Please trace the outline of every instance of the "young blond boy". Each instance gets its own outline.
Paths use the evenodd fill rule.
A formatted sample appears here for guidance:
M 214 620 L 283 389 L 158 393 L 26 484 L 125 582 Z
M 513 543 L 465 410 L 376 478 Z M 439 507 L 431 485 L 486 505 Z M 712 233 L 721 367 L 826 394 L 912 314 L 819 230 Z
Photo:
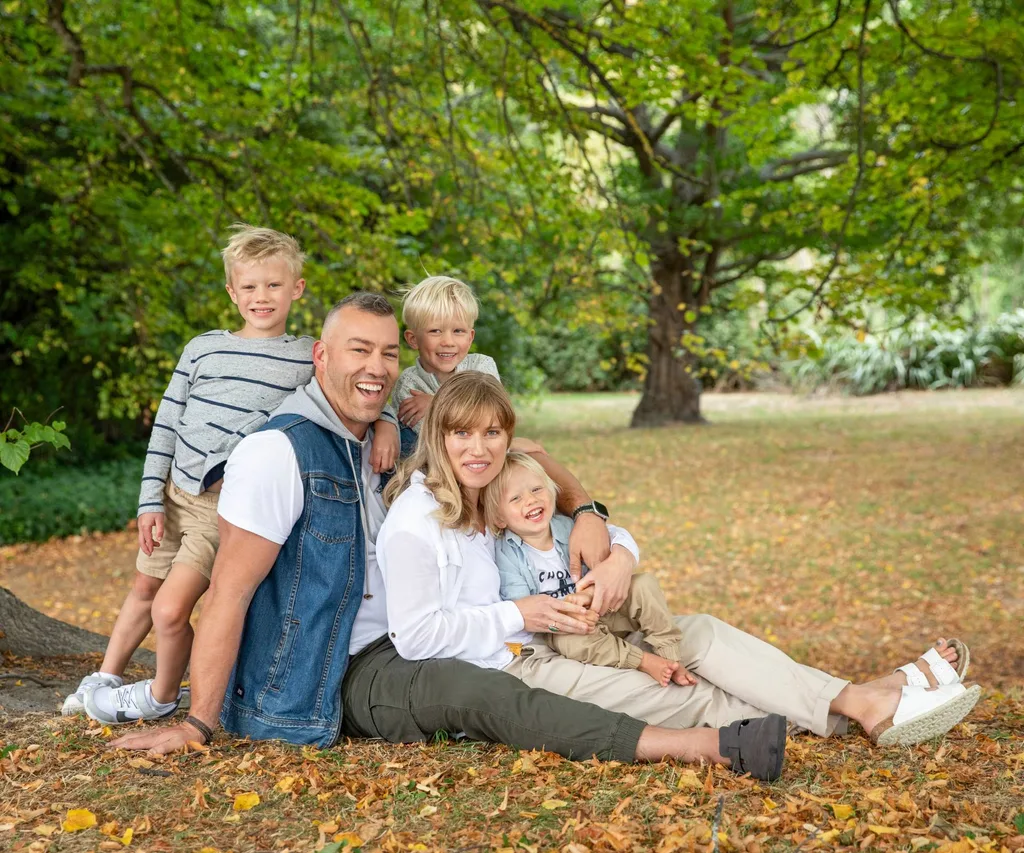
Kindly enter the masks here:
M 64 701 L 63 715 L 86 712 L 90 717 L 109 724 L 156 719 L 174 713 L 181 699 L 180 685 L 190 654 L 193 632 L 189 621 L 193 608 L 208 586 L 218 542 L 217 503 L 226 459 L 241 438 L 262 426 L 281 401 L 313 376 L 312 338 L 285 334 L 291 304 L 304 293 L 303 254 L 294 238 L 270 229 L 239 224 L 223 252 L 227 291 L 244 322 L 240 331 L 216 330 L 197 336 L 186 345 L 158 409 L 144 465 L 138 511 L 139 551 L 134 582 L 119 613 L 100 670 L 84 677 L 75 692 Z M 123 685 L 125 665 L 152 627 L 156 632 L 157 662 L 155 679 Z
M 527 454 L 513 451 L 507 455 L 505 465 L 483 494 L 486 524 L 497 537 L 496 554 L 502 600 L 516 600 L 533 594 L 546 594 L 589 607 L 594 594 L 590 589 L 579 592 L 569 570 L 568 540 L 573 521 L 555 510 L 557 487 L 537 461 Z M 665 686 L 671 681 L 681 685 L 695 685 L 696 679 L 679 663 L 681 635 L 655 577 L 641 573 L 633 576 L 628 597 L 619 610 L 603 615 L 591 635 L 544 634 L 550 646 L 564 657 L 601 666 L 638 669 Z M 639 561 L 638 547 L 627 530 L 608 524 L 612 548 L 624 547 Z M 652 650 L 648 652 L 626 641 L 625 636 L 639 631 Z
M 475 337 L 474 327 L 479 311 L 477 300 L 468 285 L 456 279 L 445 276 L 434 276 L 421 281 L 407 292 L 403 301 L 402 320 L 406 328 L 404 338 L 408 345 L 419 353 L 416 363 L 401 373 L 392 391 L 391 402 L 386 412 L 397 413 L 398 420 L 404 428 L 403 450 L 419 431 L 423 419 L 435 394 L 446 379 L 458 372 L 473 370 L 485 373 L 501 380 L 494 359 L 482 354 L 468 352 Z M 390 433 L 386 432 L 379 438 L 375 428 L 374 451 L 376 457 L 378 439 L 382 442 L 390 440 Z

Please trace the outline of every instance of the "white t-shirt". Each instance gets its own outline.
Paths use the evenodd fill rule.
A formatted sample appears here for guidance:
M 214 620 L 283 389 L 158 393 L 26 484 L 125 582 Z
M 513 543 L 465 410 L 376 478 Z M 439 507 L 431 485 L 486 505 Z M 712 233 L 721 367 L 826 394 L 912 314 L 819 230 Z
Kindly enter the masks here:
M 562 560 L 556 546 L 546 551 L 538 549 L 524 542 L 527 555 L 537 580 L 539 593 L 546 594 L 559 599 L 576 592 L 576 585 L 566 565 Z
M 302 481 L 296 457 L 290 441 L 282 431 L 268 430 L 249 435 L 236 446 L 227 461 L 223 485 L 218 502 L 218 514 L 232 524 L 283 546 L 304 509 Z M 375 543 L 386 513 L 381 492 L 381 476 L 373 472 L 370 460 L 372 433 L 371 429 L 361 445 L 360 501 L 368 530 L 366 537 L 366 590 L 372 597 L 361 601 L 352 631 L 349 652 L 354 655 L 387 632 L 387 611 L 384 582 L 377 563 Z

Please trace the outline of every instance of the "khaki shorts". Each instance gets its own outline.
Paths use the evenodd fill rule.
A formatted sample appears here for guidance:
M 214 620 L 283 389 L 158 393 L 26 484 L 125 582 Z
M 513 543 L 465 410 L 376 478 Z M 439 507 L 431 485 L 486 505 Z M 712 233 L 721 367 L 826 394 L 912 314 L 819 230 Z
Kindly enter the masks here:
M 137 570 L 145 575 L 165 580 L 173 564 L 180 563 L 193 567 L 209 580 L 219 542 L 217 507 L 219 492 L 206 491 L 195 497 L 181 490 L 169 479 L 165 489 L 164 512 L 164 531 L 162 540 L 148 557 L 140 548 L 136 564 Z

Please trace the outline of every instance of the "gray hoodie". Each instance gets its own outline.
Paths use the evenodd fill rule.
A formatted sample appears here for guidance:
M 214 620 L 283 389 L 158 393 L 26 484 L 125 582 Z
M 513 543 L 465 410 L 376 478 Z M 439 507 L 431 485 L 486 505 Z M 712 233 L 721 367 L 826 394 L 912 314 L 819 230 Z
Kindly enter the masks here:
M 361 474 L 358 486 L 360 515 L 368 557 L 374 552 L 376 537 L 386 513 L 382 495 L 382 480 L 380 475 L 373 472 L 370 462 L 370 456 L 374 432 L 372 423 L 368 428 L 364 439 L 360 441 L 342 422 L 326 397 L 315 375 L 307 385 L 298 388 L 272 413 L 271 418 L 281 415 L 297 414 L 345 440 L 351 466 L 355 470 L 352 445 L 356 445 L 361 461 Z M 369 573 L 367 572 L 365 593 L 369 593 Z

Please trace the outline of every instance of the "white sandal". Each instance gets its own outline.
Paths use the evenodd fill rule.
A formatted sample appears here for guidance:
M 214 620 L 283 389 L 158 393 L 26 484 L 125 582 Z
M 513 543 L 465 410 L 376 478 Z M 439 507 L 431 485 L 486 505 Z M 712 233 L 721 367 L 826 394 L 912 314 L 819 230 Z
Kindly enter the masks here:
M 881 746 L 898 745 L 911 745 L 945 734 L 964 718 L 973 708 L 980 697 L 981 689 L 977 684 L 967 688 L 958 683 L 929 689 L 917 686 L 903 686 L 899 704 L 893 716 L 875 726 L 870 735 L 871 742 Z
M 968 647 L 958 639 L 946 640 L 947 645 L 955 649 L 958 656 L 956 668 L 943 658 L 935 647 L 930 648 L 916 661 L 899 667 L 894 671 L 906 673 L 908 685 L 926 688 L 953 685 L 962 683 L 970 664 L 970 655 Z M 924 667 L 917 665 L 923 661 Z

